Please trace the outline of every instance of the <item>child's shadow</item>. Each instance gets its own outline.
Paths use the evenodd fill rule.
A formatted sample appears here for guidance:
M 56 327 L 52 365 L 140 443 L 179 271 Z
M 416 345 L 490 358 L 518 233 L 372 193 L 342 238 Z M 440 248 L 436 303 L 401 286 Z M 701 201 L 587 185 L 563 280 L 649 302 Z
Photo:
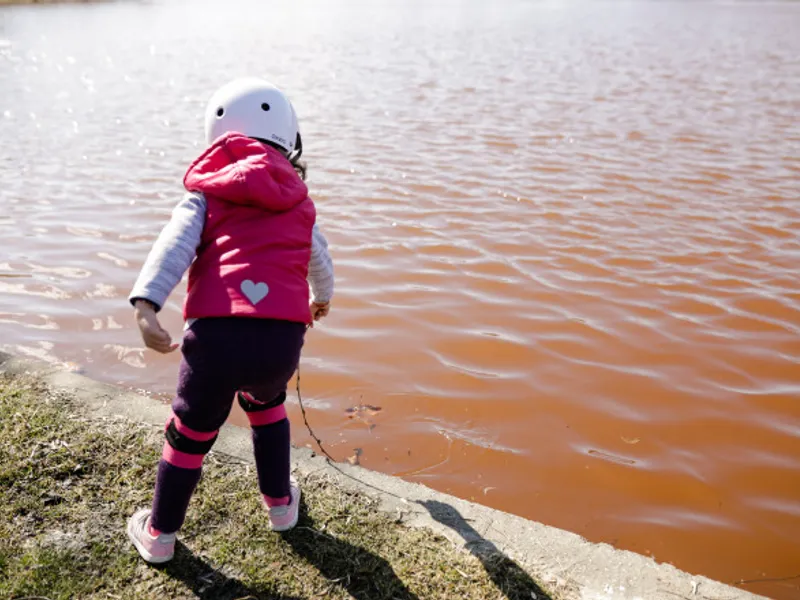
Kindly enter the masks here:
M 386 560 L 364 548 L 336 538 L 315 528 L 313 521 L 308 515 L 305 506 L 301 500 L 301 517 L 299 526 L 284 534 L 284 538 L 297 554 L 313 564 L 328 581 L 344 588 L 356 600 L 418 600 L 417 596 L 410 591 L 400 579 Z
M 427 509 L 433 519 L 449 527 L 458 533 L 466 543 L 466 547 L 482 564 L 487 574 L 507 599 L 512 600 L 535 598 L 543 600 L 551 600 L 551 598 L 519 565 L 501 551 L 496 545 L 482 537 L 454 507 L 442 502 L 433 500 L 417 502 Z
M 229 577 L 196 555 L 178 540 L 174 559 L 161 568 L 168 576 L 183 582 L 200 600 L 240 600 L 244 599 L 261 600 L 304 600 L 297 597 L 284 595 L 264 589 L 255 589 L 247 586 L 239 580 Z
M 348 591 L 354 600 L 419 600 L 403 583 L 386 560 L 364 548 L 346 542 L 314 528 L 313 520 L 308 516 L 305 504 L 301 502 L 301 517 L 299 526 L 284 534 L 283 538 L 292 548 L 296 554 L 306 559 L 334 586 L 340 586 Z M 303 600 L 297 597 L 284 595 L 258 587 L 249 587 L 237 579 L 229 577 L 193 553 L 179 541 L 176 545 L 175 558 L 162 568 L 168 576 L 181 581 L 201 600 Z

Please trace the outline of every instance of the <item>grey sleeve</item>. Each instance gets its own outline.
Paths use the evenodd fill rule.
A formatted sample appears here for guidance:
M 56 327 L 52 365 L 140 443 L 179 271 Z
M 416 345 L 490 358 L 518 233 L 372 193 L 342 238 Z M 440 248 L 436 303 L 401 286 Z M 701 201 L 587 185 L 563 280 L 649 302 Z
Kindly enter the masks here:
M 151 249 L 129 296 L 129 301 L 133 304 L 138 299 L 146 299 L 155 305 L 157 310 L 161 310 L 170 294 L 177 285 L 195 258 L 197 248 L 200 243 L 205 222 L 206 204 L 204 196 L 198 193 L 187 193 L 173 211 L 170 220 L 161 232 Z
M 318 226 L 315 223 L 312 233 L 312 246 L 308 272 L 308 279 L 311 290 L 313 302 L 326 303 L 332 299 L 334 288 L 334 273 L 332 260 L 328 251 L 328 243 Z

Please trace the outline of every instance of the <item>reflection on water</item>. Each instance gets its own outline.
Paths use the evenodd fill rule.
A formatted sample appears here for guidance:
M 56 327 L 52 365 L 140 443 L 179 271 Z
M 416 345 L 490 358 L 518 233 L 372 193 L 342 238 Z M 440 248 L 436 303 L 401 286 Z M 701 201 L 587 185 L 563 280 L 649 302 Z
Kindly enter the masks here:
M 338 292 L 331 318 L 308 336 L 302 386 L 314 427 L 339 459 L 356 456 L 361 463 L 727 581 L 794 576 L 800 557 L 800 295 L 800 185 L 799 6 L 793 3 L 527 3 L 508 0 L 499 3 L 321 3 L 282 7 L 209 2 L 10 8 L 0 9 L 0 346 L 26 354 L 77 365 L 90 375 L 170 397 L 178 359 L 143 352 L 125 298 L 154 237 L 179 197 L 182 171 L 201 148 L 204 99 L 220 82 L 237 73 L 262 72 L 291 91 L 302 119 L 312 190 L 337 263 Z M 781 599 L 800 598 L 800 580 L 743 586 Z M 178 336 L 183 285 L 164 311 L 164 323 Z M 364 404 L 381 408 L 360 419 L 347 410 Z M 295 418 L 295 442 L 311 441 Z

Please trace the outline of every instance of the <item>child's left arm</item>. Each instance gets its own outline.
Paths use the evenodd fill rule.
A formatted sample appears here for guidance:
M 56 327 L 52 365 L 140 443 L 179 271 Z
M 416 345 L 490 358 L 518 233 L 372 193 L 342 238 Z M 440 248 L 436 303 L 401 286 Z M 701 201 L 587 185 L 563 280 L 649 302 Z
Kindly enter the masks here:
M 334 290 L 334 278 L 333 263 L 329 253 L 327 240 L 316 223 L 312 232 L 312 250 L 309 263 L 308 278 L 311 290 L 311 305 L 312 327 L 314 322 L 328 315 Z

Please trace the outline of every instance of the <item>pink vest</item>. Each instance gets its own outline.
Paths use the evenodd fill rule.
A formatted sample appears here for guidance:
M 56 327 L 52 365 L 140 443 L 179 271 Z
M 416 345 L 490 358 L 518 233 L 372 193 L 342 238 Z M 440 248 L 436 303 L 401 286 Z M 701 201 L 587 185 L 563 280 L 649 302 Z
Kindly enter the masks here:
M 287 159 L 276 150 L 257 141 L 237 133 L 230 133 L 218 139 L 190 166 L 184 179 L 186 190 L 204 193 L 207 204 L 206 220 L 197 256 L 189 271 L 188 290 L 184 306 L 184 319 L 211 317 L 244 316 L 310 323 L 308 275 L 312 232 L 316 217 L 314 204 L 307 194 L 307 188 Z

